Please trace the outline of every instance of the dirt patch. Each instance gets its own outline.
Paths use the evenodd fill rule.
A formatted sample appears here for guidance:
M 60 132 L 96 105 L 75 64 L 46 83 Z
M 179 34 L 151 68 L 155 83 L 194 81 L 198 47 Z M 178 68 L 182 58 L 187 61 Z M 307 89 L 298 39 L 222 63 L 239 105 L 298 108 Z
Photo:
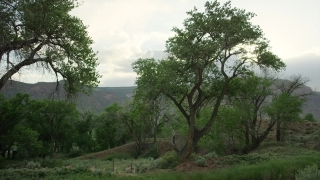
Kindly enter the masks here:
M 136 147 L 134 142 L 133 142 L 115 148 L 90 154 L 83 156 L 77 158 L 82 160 L 85 159 L 101 159 L 108 156 L 108 155 L 116 153 L 121 153 L 134 154 L 136 151 Z
M 159 147 L 159 152 L 160 156 L 162 156 L 166 153 L 170 151 L 174 151 L 174 147 L 172 143 L 168 141 L 159 141 L 158 144 L 159 142 L 158 149 Z
M 116 153 L 123 153 L 130 154 L 132 155 L 136 153 L 136 149 L 135 142 L 131 142 L 131 143 L 126 144 L 115 148 L 90 154 L 83 156 L 77 158 L 82 160 L 85 159 L 102 159 L 108 156 L 109 155 Z M 175 150 L 174 149 L 174 147 L 171 142 L 165 141 L 158 141 L 158 149 L 160 156 L 164 155 L 166 152 Z

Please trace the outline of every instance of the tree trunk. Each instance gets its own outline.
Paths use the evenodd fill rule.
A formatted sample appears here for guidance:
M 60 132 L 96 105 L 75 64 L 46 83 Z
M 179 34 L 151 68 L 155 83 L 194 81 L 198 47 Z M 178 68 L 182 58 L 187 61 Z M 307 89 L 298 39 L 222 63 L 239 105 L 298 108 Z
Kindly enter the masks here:
M 155 144 L 157 140 L 157 130 L 158 126 L 157 123 L 155 123 L 154 128 L 153 141 Z
M 50 159 L 54 158 L 53 157 L 54 149 L 54 138 L 52 134 L 51 137 L 51 141 L 50 154 Z
M 190 160 L 190 155 L 193 153 L 198 142 L 202 136 L 198 132 L 200 131 L 196 131 L 195 128 L 190 128 L 189 131 L 186 144 L 185 144 L 184 148 L 180 151 L 178 151 L 176 150 L 179 156 L 180 162 L 186 162 Z
M 276 141 L 279 142 L 281 141 L 281 123 L 278 119 L 276 129 Z
M 5 158 L 5 150 L 4 145 L 0 143 L 0 147 L 1 153 L 2 158 Z

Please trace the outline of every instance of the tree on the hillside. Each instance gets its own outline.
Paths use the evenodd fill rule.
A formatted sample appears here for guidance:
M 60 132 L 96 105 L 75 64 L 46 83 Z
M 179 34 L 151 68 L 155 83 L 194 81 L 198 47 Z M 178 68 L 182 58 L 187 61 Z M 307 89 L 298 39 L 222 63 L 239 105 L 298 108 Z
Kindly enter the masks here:
M 124 118 L 123 109 L 118 103 L 114 103 L 106 108 L 102 114 L 98 117 L 95 132 L 95 137 L 100 150 L 103 150 L 116 147 L 117 146 L 124 144 L 129 138 L 129 131 L 123 121 Z
M 307 121 L 315 122 L 315 119 L 312 113 L 309 113 L 305 115 L 303 119 Z
M 12 142 L 15 140 L 8 140 L 8 137 L 11 132 L 12 135 L 12 132 L 15 126 L 19 124 L 23 118 L 25 118 L 28 114 L 34 110 L 28 106 L 30 101 L 29 99 L 29 95 L 25 94 L 21 94 L 19 93 L 14 97 L 10 99 L 6 99 L 3 95 L 0 94 L 0 145 L 1 155 L 4 156 L 6 151 L 8 151 L 13 144 L 11 143 L 6 144 L 8 143 L 3 142 L 3 139 L 6 139 L 6 142 Z
M 64 101 L 53 101 L 47 100 L 49 101 L 35 101 L 33 106 L 41 106 L 38 110 L 33 112 L 31 116 L 28 118 L 30 122 L 34 124 L 33 126 L 38 126 L 37 128 L 41 132 L 39 133 L 44 139 L 49 140 L 50 144 L 50 158 L 52 158 L 55 151 L 57 149 L 58 141 L 61 140 L 61 134 L 66 133 L 61 130 L 68 130 L 62 127 L 71 123 L 78 118 L 79 113 L 76 108 L 75 104 L 68 103 Z M 67 136 L 63 138 L 68 138 Z
M 304 77 L 301 75 L 294 75 L 285 80 L 280 80 L 275 83 L 275 85 L 281 93 L 280 94 L 284 93 L 292 96 L 296 96 L 296 98 L 299 98 L 301 102 L 305 102 L 300 98 L 303 98 L 303 96 L 310 95 L 310 92 L 306 92 L 302 90 L 302 89 L 309 80 L 308 78 Z M 289 115 L 288 119 L 282 119 L 277 121 L 276 124 L 276 140 L 279 141 L 284 141 L 284 131 L 286 130 L 286 126 L 288 122 L 292 122 L 301 118 L 296 117 L 290 120 L 291 116 Z M 302 112 L 302 105 L 298 106 L 301 108 L 298 112 Z M 290 111 L 288 112 L 284 111 L 283 113 L 290 113 Z
M 96 140 L 93 133 L 94 128 L 97 128 L 97 123 L 98 116 L 92 112 L 91 111 L 87 111 L 81 114 L 81 116 L 82 118 L 75 122 L 74 126 L 76 133 L 75 142 L 79 149 L 80 149 L 86 152 L 92 152 L 96 150 Z
M 3 87 L 7 80 L 11 78 L 15 73 L 19 72 L 21 68 L 35 64 L 37 67 L 41 67 L 54 73 L 58 81 L 59 75 L 66 81 L 65 86 L 66 90 L 71 94 L 78 92 L 88 92 L 98 84 L 98 79 L 100 76 L 95 69 L 98 64 L 96 56 L 91 47 L 93 41 L 88 35 L 86 29 L 81 20 L 69 14 L 71 10 L 78 6 L 77 2 L 73 0 L 56 0 L 52 1 L 36 0 L 4 0 L 0 2 L 0 16 L 1 20 L 0 25 L 0 56 L 1 60 L 0 89 Z
M 143 106 L 144 112 L 145 114 L 146 112 L 150 115 L 147 115 L 143 116 L 149 120 L 144 121 L 150 123 L 151 123 L 151 128 L 154 144 L 157 140 L 157 134 L 163 124 L 168 121 L 165 117 L 169 110 L 170 106 L 168 103 L 167 98 L 164 96 L 159 94 L 157 90 L 153 90 L 152 87 L 148 87 L 138 86 L 135 90 L 134 97 L 131 105 L 136 106 L 138 105 Z M 147 88 L 152 88 L 150 89 L 145 89 Z
M 275 122 L 278 124 L 283 124 L 300 120 L 300 113 L 302 113 L 302 108 L 306 100 L 306 99 L 298 97 L 299 96 L 293 96 L 290 94 L 285 92 L 273 98 L 271 104 L 266 107 L 266 111 L 269 116 L 273 122 Z M 284 138 L 284 134 L 280 135 L 280 126 L 281 125 L 277 126 L 277 130 L 276 137 L 277 141 L 279 141 Z
M 264 39 L 262 30 L 257 26 L 251 25 L 250 19 L 255 15 L 236 8 L 231 8 L 231 3 L 228 2 L 221 6 L 219 2 L 205 2 L 205 12 L 198 12 L 196 8 L 187 13 L 189 17 L 184 22 L 184 29 L 174 28 L 175 36 L 169 39 L 166 44 L 166 50 L 170 56 L 164 60 L 158 61 L 151 59 L 140 59 L 133 64 L 133 69 L 138 75 L 136 82 L 137 86 L 151 87 L 171 100 L 183 115 L 189 127 L 188 131 L 187 142 L 182 150 L 176 150 L 180 156 L 181 161 L 186 161 L 193 151 L 200 138 L 209 131 L 217 117 L 219 108 L 226 94 L 233 90 L 230 84 L 238 77 L 253 73 L 251 67 L 256 65 L 262 68 L 270 68 L 279 70 L 285 66 L 283 62 L 275 55 L 269 51 L 268 42 Z M 196 126 L 196 118 L 201 115 L 201 109 L 208 104 L 209 102 L 212 108 L 210 117 L 203 127 Z
M 129 103 L 126 107 L 125 105 L 125 110 L 123 120 L 128 128 L 130 133 L 134 140 L 136 144 L 136 148 L 140 154 L 144 149 L 146 144 L 146 139 L 152 137 L 153 121 L 153 113 L 149 106 L 143 101 L 137 99 Z
M 275 124 L 275 121 L 271 120 L 265 128 L 260 125 L 265 121 L 265 115 L 264 108 L 269 102 L 273 93 L 272 85 L 274 80 L 268 76 L 260 77 L 253 75 L 251 76 L 247 76 L 239 79 L 239 83 L 235 84 L 238 88 L 234 95 L 231 95 L 229 100 L 233 107 L 239 114 L 238 118 L 243 127 L 243 132 L 245 141 L 245 145 L 240 149 L 236 149 L 242 153 L 247 153 L 259 147 L 259 146 L 269 133 L 272 128 Z
M 38 141 L 38 138 L 39 134 L 34 130 L 20 123 L 16 125 L 11 129 L 9 131 L 5 136 L 1 138 L 1 143 L 5 145 L 7 145 L 8 149 L 8 155 L 7 153 L 8 158 L 12 157 L 13 160 L 17 155 L 20 157 L 24 157 L 37 156 L 40 151 L 42 147 L 42 145 L 40 141 Z M 14 151 L 11 157 L 10 148 Z

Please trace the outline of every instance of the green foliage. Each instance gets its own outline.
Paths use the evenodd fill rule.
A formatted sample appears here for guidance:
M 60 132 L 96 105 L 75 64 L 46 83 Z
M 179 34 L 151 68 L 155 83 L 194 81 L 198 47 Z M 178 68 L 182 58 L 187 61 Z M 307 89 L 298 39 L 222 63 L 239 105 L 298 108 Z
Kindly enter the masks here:
M 30 155 L 36 155 L 41 148 L 41 144 L 38 140 L 39 134 L 34 130 L 26 126 L 25 121 L 26 117 L 27 117 L 39 108 L 31 105 L 33 101 L 29 100 L 29 94 L 22 94 L 18 93 L 16 96 L 10 99 L 5 99 L 1 93 L 0 98 L 0 125 L 1 123 L 0 130 L 0 137 L 1 151 L 5 151 L 12 148 L 14 146 L 20 153 L 17 154 L 17 156 L 22 157 L 26 154 L 26 152 Z
M 318 180 L 320 177 L 320 170 L 319 170 L 317 165 L 315 164 L 314 164 L 306 166 L 304 169 L 299 170 L 295 176 L 296 180 Z
M 147 153 L 144 154 L 140 157 L 145 158 L 150 158 L 157 159 L 160 155 L 160 153 L 158 149 L 158 144 L 153 144 L 149 149 L 148 147 Z
M 26 166 L 26 168 L 33 169 L 42 167 L 41 166 L 41 164 L 39 162 L 29 161 Z
M 144 173 L 157 169 L 159 165 L 158 162 L 160 161 L 155 160 L 152 158 L 144 158 L 134 163 L 134 167 L 137 169 L 135 169 L 136 173 Z
M 302 113 L 302 107 L 305 101 L 305 99 L 299 97 L 293 96 L 287 93 L 283 93 L 273 99 L 270 105 L 266 107 L 266 111 L 267 113 L 271 118 L 271 119 L 284 121 L 289 122 L 297 121 L 300 120 L 300 113 Z
M 67 146 L 71 147 L 73 142 L 68 141 L 70 138 L 72 141 L 74 134 L 73 124 L 79 117 L 79 113 L 77 109 L 75 104 L 64 101 L 39 100 L 37 101 L 33 101 L 31 105 L 35 107 L 40 107 L 29 116 L 28 117 L 28 124 L 40 134 L 40 140 L 44 143 L 44 147 L 43 152 L 44 153 L 50 152 L 50 156 L 52 159 L 55 147 L 56 146 L 60 145 L 55 142 L 62 142 L 66 144 L 60 144 L 65 147 Z
M 78 5 L 76 1 L 70 0 L 44 1 L 40 0 L 28 1 L 20 0 L 15 1 L 0 1 L 0 11 L 2 19 L 0 34 L 2 42 L 0 48 L 0 58 L 8 59 L 7 63 L 9 69 L 1 68 L 5 71 L 0 78 L 0 90 L 6 81 L 23 67 L 37 63 L 42 67 L 53 71 L 57 79 L 61 77 L 66 80 L 65 87 L 71 96 L 79 92 L 89 92 L 94 87 L 98 85 L 100 76 L 95 68 L 98 66 L 96 55 L 90 47 L 93 43 L 86 30 L 87 28 L 80 19 L 70 15 L 70 12 Z M 11 56 L 12 52 L 15 52 L 16 56 Z
M 68 157 L 72 158 L 77 157 L 83 155 L 83 151 L 80 149 L 75 149 L 71 150 L 68 154 Z
M 304 116 L 304 120 L 312 122 L 315 122 L 316 121 L 313 115 L 314 114 L 309 113 Z
M 5 158 L 1 156 L 0 157 L 0 169 L 1 169 L 5 168 L 6 162 L 6 158 Z
M 206 158 L 201 156 L 200 155 L 196 161 L 196 165 L 200 167 L 205 167 L 206 165 Z
M 244 147 L 244 130 L 242 127 L 242 122 L 240 117 L 244 117 L 245 116 L 244 112 L 240 109 L 236 107 L 228 107 L 222 106 L 219 110 L 219 118 L 215 121 L 211 131 L 205 136 L 200 140 L 199 145 L 211 151 L 217 152 L 218 154 L 231 153 L 229 152 L 235 153 L 239 150 Z
M 275 55 L 270 52 L 267 41 L 263 36 L 262 30 L 257 26 L 251 24 L 251 19 L 255 14 L 236 8 L 232 8 L 230 1 L 222 5 L 217 1 L 212 2 L 206 2 L 204 12 L 200 12 L 195 8 L 187 13 L 188 17 L 183 24 L 183 28 L 172 28 L 175 35 L 167 40 L 166 45 L 166 51 L 170 56 L 164 60 L 146 59 L 139 59 L 133 63 L 133 70 L 137 73 L 138 77 L 136 81 L 138 88 L 145 89 L 145 95 L 156 94 L 162 95 L 166 97 L 174 104 L 184 117 L 185 122 L 188 126 L 189 137 L 201 137 L 207 133 L 218 116 L 218 110 L 225 95 L 233 92 L 238 87 L 232 85 L 238 78 L 253 74 L 252 67 L 257 66 L 264 68 L 270 68 L 277 71 L 284 68 L 285 64 Z M 184 160 L 189 157 L 199 140 L 200 139 L 190 139 L 193 143 L 187 144 L 187 150 L 180 154 Z M 210 115 L 200 124 L 199 119 L 203 114 L 201 110 L 206 106 L 209 108 Z
M 26 180 L 38 180 L 42 179 L 52 173 L 49 171 L 41 169 L 7 169 L 0 172 L 0 179 L 13 180 L 19 180 L 17 179 Z
M 161 169 L 170 169 L 176 167 L 178 164 L 179 166 L 179 158 L 176 152 L 175 151 L 171 151 L 169 152 L 168 152 L 163 156 L 158 159 L 157 158 L 158 166 Z
M 59 159 L 50 159 L 43 161 L 42 167 L 43 165 L 43 167 L 52 168 L 62 167 L 63 165 L 63 160 Z
M 213 152 L 215 151 L 211 152 L 207 154 L 203 155 L 203 157 L 207 159 L 207 158 L 216 159 L 220 156 L 215 152 Z
M 253 154 L 245 155 L 237 155 L 236 154 L 232 155 L 226 156 L 221 159 L 220 159 L 219 163 L 224 164 L 232 165 L 237 164 L 243 163 L 246 164 L 255 164 L 270 160 L 270 157 L 266 155 Z
M 104 158 L 103 160 L 107 160 L 109 161 L 117 159 L 133 159 L 132 155 L 127 153 L 113 153 L 109 155 Z
M 106 108 L 104 112 L 98 117 L 96 127 L 94 133 L 95 138 L 97 142 L 98 148 L 99 150 L 103 150 L 116 147 L 117 146 L 124 144 L 130 137 L 129 136 L 129 131 L 124 122 L 123 123 L 124 116 L 123 107 L 121 107 L 118 103 L 114 103 Z

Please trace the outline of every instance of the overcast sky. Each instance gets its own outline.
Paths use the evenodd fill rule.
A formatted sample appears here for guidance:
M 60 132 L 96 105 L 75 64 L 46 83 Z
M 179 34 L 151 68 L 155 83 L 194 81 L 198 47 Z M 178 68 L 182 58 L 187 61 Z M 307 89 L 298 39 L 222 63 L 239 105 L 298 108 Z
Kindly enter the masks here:
M 165 45 L 165 41 L 174 34 L 171 31 L 174 26 L 178 27 L 182 27 L 183 20 L 187 18 L 186 12 L 196 7 L 200 11 L 204 11 L 205 0 L 84 0 L 81 6 L 72 11 L 73 15 L 79 17 L 88 28 L 89 35 L 93 38 L 94 42 L 93 49 L 98 52 L 99 65 L 98 70 L 103 76 L 100 80 L 100 86 L 133 86 L 136 75 L 131 69 L 131 65 L 137 58 L 144 57 L 149 57 L 162 58 Z M 253 24 L 259 25 L 265 34 L 265 37 L 270 40 L 270 44 L 273 52 L 277 55 L 287 64 L 287 70 L 279 74 L 282 79 L 294 74 L 300 74 L 310 79 L 308 85 L 314 89 L 320 90 L 320 0 L 232 0 L 231 5 L 256 14 L 257 16 L 252 19 Z M 32 75 L 21 72 L 19 79 L 29 83 L 33 83 L 39 81 L 50 81 L 46 74 L 41 73 Z M 219 3 L 225 3 L 225 0 L 220 0 Z

